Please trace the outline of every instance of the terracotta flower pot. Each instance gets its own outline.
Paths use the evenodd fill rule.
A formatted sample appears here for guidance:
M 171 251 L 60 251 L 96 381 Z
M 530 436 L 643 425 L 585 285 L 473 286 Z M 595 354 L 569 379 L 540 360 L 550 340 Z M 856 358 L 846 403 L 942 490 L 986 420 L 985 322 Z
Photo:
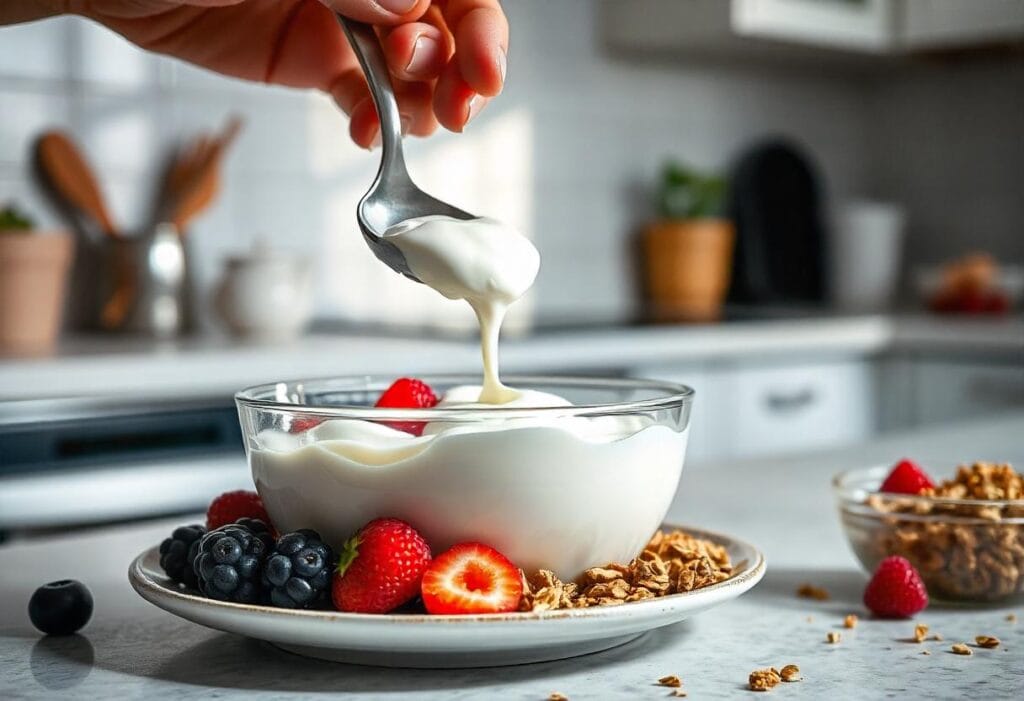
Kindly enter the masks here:
M 650 225 L 643 234 L 647 289 L 652 312 L 655 318 L 666 320 L 712 320 L 719 317 L 730 282 L 735 234 L 733 224 L 725 219 L 706 218 L 685 220 L 663 220 Z
M 68 271 L 74 246 L 74 239 L 65 232 L 20 232 L 0 231 L 0 351 L 35 352 L 48 350 L 53 347 L 59 334 Z

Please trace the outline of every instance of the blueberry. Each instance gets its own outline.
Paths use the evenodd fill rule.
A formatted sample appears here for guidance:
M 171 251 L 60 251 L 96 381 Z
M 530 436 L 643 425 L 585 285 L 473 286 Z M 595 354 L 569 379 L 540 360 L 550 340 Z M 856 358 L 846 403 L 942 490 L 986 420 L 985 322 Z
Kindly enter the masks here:
M 33 593 L 28 606 L 29 617 L 34 626 L 42 632 L 49 635 L 70 635 L 81 629 L 90 620 L 93 610 L 93 600 L 90 592 L 83 584 L 75 580 L 62 580 L 49 583 L 39 588 Z
M 193 567 L 193 562 L 198 550 L 198 542 L 207 531 L 203 526 L 197 524 L 175 528 L 171 535 L 160 544 L 160 565 L 172 582 L 182 583 L 189 588 L 198 589 L 198 582 Z
M 256 603 L 262 595 L 261 576 L 265 554 L 271 542 L 270 531 L 263 522 L 255 519 L 241 519 L 236 523 L 223 526 L 206 534 L 190 548 L 190 555 L 199 590 L 207 596 L 214 599 L 247 603 Z
M 324 544 L 318 533 L 307 528 L 280 537 L 264 564 L 262 575 L 262 583 L 266 591 L 265 600 L 274 606 L 288 608 L 307 608 L 325 600 L 330 585 L 330 581 L 336 562 L 336 558 L 330 547 Z

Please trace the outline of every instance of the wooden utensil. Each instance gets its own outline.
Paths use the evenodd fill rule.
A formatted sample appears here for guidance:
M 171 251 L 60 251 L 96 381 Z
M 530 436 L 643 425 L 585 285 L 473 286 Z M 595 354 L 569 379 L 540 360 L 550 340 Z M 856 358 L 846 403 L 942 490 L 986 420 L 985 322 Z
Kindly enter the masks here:
M 110 214 L 93 171 L 79 149 L 68 135 L 59 131 L 50 131 L 44 133 L 39 139 L 36 147 L 38 160 L 42 171 L 54 189 L 64 200 L 78 211 L 90 217 L 106 235 L 117 238 L 121 235 Z
M 177 157 L 168 174 L 166 212 L 164 219 L 172 222 L 180 232 L 184 232 L 189 222 L 208 207 L 220 192 L 220 167 L 224 154 L 236 137 L 243 124 L 241 117 L 232 116 L 219 137 L 200 136 Z

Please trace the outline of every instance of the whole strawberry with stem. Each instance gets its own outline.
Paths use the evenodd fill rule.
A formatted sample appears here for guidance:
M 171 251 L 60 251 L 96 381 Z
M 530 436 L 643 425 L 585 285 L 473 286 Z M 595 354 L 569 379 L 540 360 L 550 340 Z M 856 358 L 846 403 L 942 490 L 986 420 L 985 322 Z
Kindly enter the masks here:
M 386 613 L 406 603 L 419 594 L 422 576 L 431 561 L 430 548 L 421 535 L 406 522 L 393 518 L 381 518 L 368 523 L 354 536 L 348 540 L 339 556 L 338 566 L 332 582 L 332 602 L 339 611 L 365 613 Z
M 431 387 L 421 380 L 414 378 L 398 378 L 382 394 L 374 405 L 379 408 L 399 408 L 416 409 L 431 408 L 437 405 L 439 400 Z M 394 421 L 385 423 L 395 429 L 419 436 L 423 431 L 425 424 L 421 421 Z
M 929 600 L 926 588 L 918 572 L 908 560 L 899 556 L 889 556 L 880 563 L 864 591 L 863 601 L 866 607 L 879 617 L 890 618 L 908 618 L 923 610 L 928 606 Z

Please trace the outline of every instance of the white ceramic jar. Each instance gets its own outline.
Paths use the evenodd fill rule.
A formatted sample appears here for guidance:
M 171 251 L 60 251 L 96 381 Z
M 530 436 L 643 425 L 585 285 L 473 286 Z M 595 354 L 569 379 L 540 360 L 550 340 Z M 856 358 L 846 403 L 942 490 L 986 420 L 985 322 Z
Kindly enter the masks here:
M 258 245 L 249 254 L 229 258 L 214 294 L 214 306 L 218 315 L 232 333 L 239 336 L 264 340 L 288 340 L 301 334 L 309 322 L 312 311 L 312 282 L 309 261 L 292 253 L 277 251 Z

